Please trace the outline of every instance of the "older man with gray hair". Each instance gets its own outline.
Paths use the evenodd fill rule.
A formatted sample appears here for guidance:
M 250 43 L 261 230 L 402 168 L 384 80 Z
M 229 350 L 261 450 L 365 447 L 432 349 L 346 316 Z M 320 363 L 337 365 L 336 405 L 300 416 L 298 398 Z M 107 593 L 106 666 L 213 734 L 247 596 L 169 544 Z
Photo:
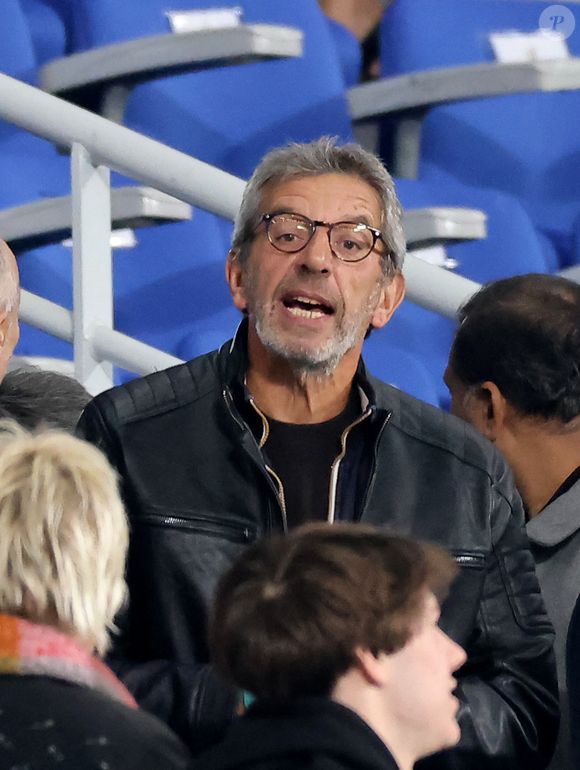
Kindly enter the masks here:
M 377 157 L 356 146 L 325 138 L 308 144 L 294 144 L 271 151 L 259 165 L 246 187 L 225 269 L 233 300 L 244 318 L 233 339 L 214 352 L 100 395 L 85 409 L 79 431 L 103 449 L 120 473 L 132 528 L 128 574 L 131 599 L 113 664 L 141 703 L 171 723 L 195 748 L 218 735 L 241 703 L 239 693 L 226 687 L 208 663 L 207 618 L 217 581 L 248 543 L 275 533 L 284 533 L 305 521 L 358 521 L 438 543 L 454 555 L 461 570 L 442 609 L 441 626 L 467 652 L 468 661 L 457 674 L 462 738 L 457 747 L 427 760 L 431 767 L 487 770 L 519 764 L 533 770 L 546 767 L 554 744 L 558 713 L 551 627 L 545 613 L 523 527 L 522 507 L 506 465 L 490 444 L 463 423 L 369 376 L 360 357 L 367 331 L 386 325 L 405 295 L 401 269 L 405 250 L 400 207 L 391 178 Z

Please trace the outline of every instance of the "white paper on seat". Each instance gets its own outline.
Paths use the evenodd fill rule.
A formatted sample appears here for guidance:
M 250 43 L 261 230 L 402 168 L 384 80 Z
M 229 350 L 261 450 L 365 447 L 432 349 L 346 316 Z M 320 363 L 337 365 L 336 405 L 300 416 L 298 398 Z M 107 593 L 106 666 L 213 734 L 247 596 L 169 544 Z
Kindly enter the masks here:
M 110 247 L 113 249 L 130 249 L 134 248 L 138 245 L 138 241 L 134 231 L 132 228 L 119 228 L 111 231 L 110 242 Z M 62 241 L 62 245 L 69 248 L 73 248 L 73 242 L 72 238 L 68 238 Z
M 489 39 L 497 61 L 503 63 L 518 63 L 542 60 L 564 59 L 570 56 L 566 42 L 561 35 L 543 30 L 538 30 L 537 32 L 527 33 L 512 31 L 499 32 L 490 34 Z
M 430 264 L 445 268 L 445 269 L 452 270 L 458 267 L 458 261 L 453 258 L 449 257 L 445 248 L 443 245 L 435 245 L 422 248 L 414 249 L 409 251 L 412 255 Z
M 201 30 L 230 28 L 239 26 L 241 22 L 243 10 L 240 6 L 234 7 L 219 7 L 200 10 L 178 11 L 169 11 L 165 12 L 170 24 L 171 32 L 177 34 L 183 34 Z

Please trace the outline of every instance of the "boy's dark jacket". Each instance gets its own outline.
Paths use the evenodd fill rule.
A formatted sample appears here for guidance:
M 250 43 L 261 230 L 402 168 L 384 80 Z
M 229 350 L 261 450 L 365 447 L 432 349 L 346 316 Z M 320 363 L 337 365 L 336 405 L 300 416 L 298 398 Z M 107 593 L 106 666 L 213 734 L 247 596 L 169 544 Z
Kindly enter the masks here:
M 351 710 L 326 698 L 304 698 L 279 704 L 255 703 L 246 715 L 231 726 L 223 742 L 196 760 L 192 770 L 397 770 L 397 765 L 386 746 L 366 723 Z

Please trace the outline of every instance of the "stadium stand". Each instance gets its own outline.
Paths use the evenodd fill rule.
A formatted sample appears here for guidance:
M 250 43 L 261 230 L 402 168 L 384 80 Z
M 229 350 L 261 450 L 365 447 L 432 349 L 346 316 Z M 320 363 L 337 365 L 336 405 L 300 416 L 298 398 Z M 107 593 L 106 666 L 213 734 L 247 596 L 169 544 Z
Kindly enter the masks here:
M 345 85 L 332 34 L 316 3 L 273 4 L 258 0 L 242 2 L 244 22 L 300 24 L 304 29 L 304 57 L 226 67 L 159 78 L 154 71 L 139 76 L 140 80 L 154 78 L 130 89 L 125 112 L 126 123 L 245 177 L 267 149 L 288 139 L 307 140 L 326 132 L 352 138 L 352 127 L 345 96 Z M 180 357 L 207 350 L 231 334 L 236 321 L 221 272 L 231 226 L 229 221 L 196 207 L 192 221 L 163 226 L 137 233 L 138 247 L 116 252 L 114 263 L 115 323 L 119 330 Z M 407 209 L 428 206 L 469 206 L 487 212 L 489 240 L 460 243 L 447 249 L 458 273 L 479 280 L 530 270 L 542 272 L 552 269 L 556 261 L 552 246 L 536 234 L 520 205 L 507 195 L 468 188 L 450 177 L 445 185 L 399 182 L 400 195 Z M 134 35 L 168 33 L 169 23 L 158 0 L 142 1 L 136 14 L 129 3 L 52 0 L 21 0 L 21 9 L 28 15 L 30 45 L 39 66 L 47 61 L 47 52 L 61 50 L 75 54 L 99 50 L 93 46 L 125 41 Z M 441 403 L 447 395 L 439 384 L 453 328 L 450 320 L 409 302 L 401 309 L 385 339 L 403 338 L 405 347 L 430 373 Z M 67 308 L 72 306 L 70 254 L 38 258 L 39 250 L 21 256 L 25 284 Z M 20 352 L 28 354 L 55 345 L 42 331 L 25 332 Z M 95 106 L 95 88 L 89 93 L 78 88 L 67 96 Z M 174 2 L 175 10 L 207 6 L 205 2 Z M 47 73 L 58 74 L 54 60 L 40 73 L 41 82 Z M 43 18 L 52 20 L 42 35 Z M 127 181 L 114 174 L 115 182 Z M 77 60 L 68 56 L 69 65 Z M 308 88 L 295 86 L 307 82 Z
M 465 184 L 495 188 L 517 197 L 521 201 L 535 224 L 552 242 L 557 250 L 560 268 L 571 264 L 578 258 L 573 225 L 580 202 L 580 149 L 577 126 L 580 115 L 580 100 L 574 89 L 567 93 L 519 93 L 498 97 L 490 96 L 434 106 L 423 104 L 415 114 L 419 119 L 424 115 L 418 173 L 420 178 L 445 185 L 450 175 Z M 491 36 L 508 32 L 539 34 L 541 13 L 551 6 L 547 2 L 510 0 L 397 0 L 385 13 L 381 27 L 382 75 L 387 76 L 426 72 L 439 68 L 469 65 L 489 66 L 496 62 Z M 580 88 L 579 60 L 543 61 L 533 61 L 539 89 L 547 88 L 551 74 L 566 76 L 566 89 Z M 555 47 L 566 46 L 571 56 L 580 55 L 580 35 L 576 18 L 576 30 Z M 553 6 L 564 9 L 570 18 L 556 28 L 570 30 L 578 6 Z M 503 76 L 504 84 L 513 81 L 515 64 L 506 64 Z M 436 24 L 424 23 L 429 18 L 438 19 Z M 555 55 L 538 53 L 531 56 Z

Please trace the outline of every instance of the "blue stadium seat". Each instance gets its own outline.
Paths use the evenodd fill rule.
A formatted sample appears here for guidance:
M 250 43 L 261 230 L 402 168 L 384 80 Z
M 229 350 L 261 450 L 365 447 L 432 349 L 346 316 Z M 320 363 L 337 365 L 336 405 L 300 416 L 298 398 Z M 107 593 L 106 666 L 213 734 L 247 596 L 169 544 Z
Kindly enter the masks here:
M 398 194 L 404 207 L 443 206 L 463 206 L 481 210 L 487 213 L 487 239 L 448 245 L 446 252 L 456 263 L 455 272 L 482 283 L 504 277 L 531 272 L 549 273 L 557 267 L 557 256 L 551 243 L 540 238 L 523 206 L 516 198 L 497 190 L 467 186 L 446 174 L 439 185 L 419 180 L 398 179 L 396 183 Z
M 442 406 L 439 390 L 439 385 L 417 355 L 404 348 L 403 344 L 394 344 L 386 334 L 386 327 L 379 330 L 374 330 L 365 342 L 363 353 L 366 366 L 369 372 L 399 389 L 435 406 Z
M 342 24 L 327 17 L 326 21 L 329 27 L 334 44 L 336 54 L 340 64 L 345 86 L 349 88 L 358 84 L 360 80 L 362 65 L 362 51 L 360 42 L 353 33 Z
M 303 28 L 305 36 L 304 56 L 296 59 L 258 62 L 163 78 L 136 87 L 129 98 L 125 120 L 126 125 L 205 161 L 247 178 L 266 150 L 296 137 L 296 126 L 300 124 L 300 137 L 305 140 L 327 133 L 348 137 L 351 131 L 344 94 L 345 85 L 336 58 L 335 45 L 326 18 L 315 1 L 295 0 L 291 3 L 266 0 L 241 0 L 234 5 L 243 8 L 243 22 L 283 24 Z M 166 0 L 140 0 L 136 2 L 119 2 L 115 0 L 72 0 L 71 50 L 75 52 L 143 36 L 170 32 Z M 176 0 L 170 4 L 171 10 L 205 9 L 212 5 L 205 0 Z
M 500 189 L 520 199 L 537 227 L 548 236 L 556 248 L 562 265 L 569 261 L 574 250 L 572 223 L 580 207 L 580 140 L 577 128 L 580 118 L 580 93 L 573 92 L 525 94 L 482 99 L 432 108 L 424 120 L 419 175 L 423 180 L 445 184 L 449 174 L 468 185 Z M 386 10 L 381 27 L 382 75 L 389 76 L 436 68 L 495 61 L 488 34 L 512 29 L 530 33 L 538 30 L 540 15 L 547 3 L 515 0 L 398 0 Z M 580 36 L 577 32 L 566 40 L 572 54 L 580 54 Z
M 0 191 L 0 209 L 58 195 L 68 195 L 70 191 L 70 174 L 68 160 L 60 155 L 51 144 L 24 131 L 11 124 L 0 121 L 0 173 L 4 182 Z M 33 3 L 28 0 L 5 0 L 2 4 L 2 23 L 0 27 L 0 71 L 34 85 L 37 81 L 38 48 L 48 54 L 63 55 L 64 28 L 50 12 L 35 4 L 38 22 L 43 16 L 46 33 L 44 40 L 33 34 L 25 10 L 32 12 Z M 47 346 L 45 355 L 70 355 L 70 345 L 22 324 L 20 344 L 17 353 L 27 348 L 35 348 L 38 355 Z M 70 254 L 60 246 L 38 250 L 46 271 L 42 284 L 57 284 L 61 290 L 63 286 L 54 268 L 64 259 L 70 264 Z M 33 253 L 19 258 L 22 287 L 33 290 L 40 278 Z M 43 25 L 39 22 L 37 30 Z M 30 344 L 32 337 L 36 342 Z
M 397 190 L 404 207 L 434 205 L 467 206 L 485 211 L 488 217 L 487 224 L 488 235 L 485 240 L 449 245 L 446 250 L 448 256 L 458 264 L 454 271 L 481 284 L 500 278 L 529 272 L 546 273 L 554 269 L 557 260 L 552 244 L 541 241 L 528 216 L 517 200 L 504 193 L 489 189 L 471 188 L 449 178 L 440 188 L 434 184 L 398 179 Z M 439 404 L 448 406 L 448 393 L 442 379 L 454 333 L 455 324 L 452 320 L 405 300 L 382 333 L 386 340 L 414 353 L 429 372 L 437 387 Z
M 116 328 L 141 340 L 171 352 L 190 327 L 191 321 L 215 312 L 229 300 L 223 273 L 223 260 L 228 247 L 231 223 L 199 210 L 192 222 L 137 231 L 136 236 L 147 247 L 114 251 L 113 271 Z M 9 180 L 0 193 L 0 208 L 31 202 L 40 198 L 70 194 L 70 158 L 61 155 L 49 143 L 11 125 L 0 122 L 0 169 L 4 179 Z M 6 0 L 3 10 L 5 25 L 0 27 L 0 71 L 35 84 L 40 56 L 34 42 L 44 53 L 57 51 L 57 38 L 63 44 L 65 35 L 50 35 L 66 17 L 67 5 L 59 0 Z M 58 245 L 30 250 L 17 255 L 22 287 L 68 308 L 72 308 L 72 253 L 70 248 Z M 17 351 L 18 355 L 72 358 L 72 345 L 23 323 Z M 41 28 L 44 21 L 47 27 L 47 37 L 42 41 Z
M 65 19 L 59 11 L 58 6 L 53 5 L 54 0 L 20 0 L 20 5 L 25 17 L 30 33 L 35 54 L 36 63 L 39 66 L 53 59 L 62 57 L 66 51 L 67 41 Z

